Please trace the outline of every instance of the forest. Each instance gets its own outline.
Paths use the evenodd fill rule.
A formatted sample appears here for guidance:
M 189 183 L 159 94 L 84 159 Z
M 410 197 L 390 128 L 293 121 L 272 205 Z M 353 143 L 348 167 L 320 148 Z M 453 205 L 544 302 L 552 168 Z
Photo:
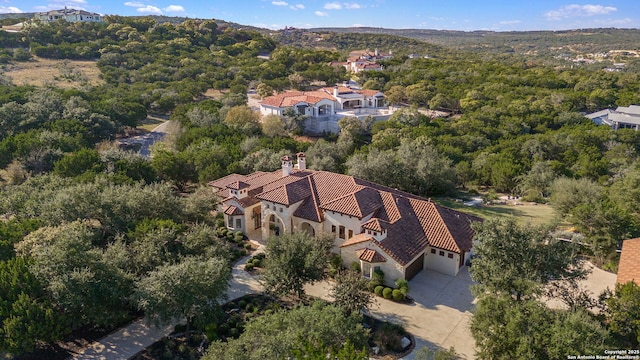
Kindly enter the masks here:
M 151 17 L 108 16 L 104 24 L 60 22 L 28 26 L 20 33 L 0 32 L 0 63 L 9 64 L 32 61 L 36 58 L 96 61 L 103 83 L 68 89 L 20 85 L 4 74 L 0 75 L 0 234 L 0 350 L 13 355 L 45 348 L 81 328 L 113 329 L 143 312 L 165 319 L 174 315 L 185 316 L 195 328 L 203 329 L 217 312 L 201 304 L 215 304 L 192 297 L 193 307 L 168 314 L 153 305 L 168 294 L 158 292 L 168 277 L 194 273 L 194 268 L 220 285 L 229 280 L 229 264 L 244 254 L 243 236 L 220 231 L 220 219 L 209 215 L 217 203 L 205 183 L 233 173 L 277 170 L 281 156 L 305 151 L 309 168 L 344 173 L 426 197 L 442 197 L 481 193 L 492 198 L 497 192 L 520 196 L 527 201 L 551 204 L 561 220 L 577 230 L 566 234 L 585 244 L 578 253 L 614 271 L 621 240 L 640 235 L 640 133 L 627 129 L 613 131 L 585 120 L 583 113 L 640 103 L 640 73 L 634 71 L 606 72 L 597 67 L 555 67 L 517 54 L 481 53 L 391 35 L 327 34 L 317 48 L 304 46 L 304 33 L 270 34 L 214 21 L 188 19 L 180 23 L 161 22 Z M 303 137 L 302 119 L 291 114 L 262 119 L 246 105 L 250 88 L 262 96 L 289 89 L 312 89 L 320 84 L 335 84 L 353 77 L 366 89 L 383 90 L 389 104 L 403 107 L 388 120 L 376 123 L 349 118 L 340 119 L 341 133 L 310 140 Z M 113 145 L 152 113 L 170 116 L 174 127 L 166 140 L 153 148 L 151 160 Z M 346 59 L 348 51 L 366 48 L 390 50 L 397 56 L 384 62 L 385 71 L 350 74 L 327 63 Z M 588 317 L 588 325 L 611 334 L 612 344 L 637 346 L 638 323 L 617 324 L 617 313 L 600 319 L 587 312 L 569 318 L 575 324 Z M 509 316 L 540 310 L 532 300 L 541 279 L 533 279 L 531 288 L 523 290 L 525 298 Z M 491 323 L 489 307 L 508 308 L 506 299 L 478 305 L 486 325 Z M 452 114 L 445 118 L 430 118 L 419 111 L 426 109 L 440 110 Z M 484 357 L 496 358 L 501 348 L 497 345 Z M 211 299 L 218 299 L 220 287 L 208 289 Z M 414 52 L 433 55 L 429 58 L 408 58 Z M 204 95 L 211 88 L 222 94 L 214 98 Z

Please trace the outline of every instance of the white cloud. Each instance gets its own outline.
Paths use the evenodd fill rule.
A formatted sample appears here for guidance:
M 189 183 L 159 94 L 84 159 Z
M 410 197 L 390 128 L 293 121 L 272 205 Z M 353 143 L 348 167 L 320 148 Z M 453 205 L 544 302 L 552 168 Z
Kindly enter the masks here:
M 617 11 L 617 8 L 611 6 L 593 5 L 589 4 L 583 5 L 572 4 L 560 8 L 556 10 L 549 11 L 545 13 L 545 17 L 549 20 L 559 20 L 574 17 L 581 17 L 599 15 L 604 15 L 613 12 Z
M 22 13 L 23 11 L 16 7 L 12 6 L 7 7 L 1 6 L 0 7 L 0 13 Z
M 357 3 L 344 3 L 345 8 L 350 9 L 359 9 L 363 8 L 363 6 Z
M 289 8 L 292 10 L 300 10 L 305 9 L 305 6 L 302 4 L 294 4 L 296 5 L 291 5 Z
M 316 16 L 325 17 L 330 15 L 326 12 L 319 11 L 315 11 L 314 15 L 315 14 Z
M 136 7 L 143 7 L 146 6 L 142 3 L 138 2 L 125 2 L 124 4 L 125 6 Z
M 334 2 L 332 3 L 326 3 L 323 8 L 329 10 L 338 10 L 342 9 L 342 5 L 340 3 Z
M 505 21 L 500 21 L 499 24 L 502 25 L 512 25 L 521 23 L 521 21 L 519 20 L 509 20 Z
M 154 6 L 148 5 L 146 6 L 137 8 L 136 11 L 139 13 L 145 14 L 162 15 L 162 10 L 159 8 Z
M 272 1 L 272 5 L 279 6 L 288 6 L 288 3 L 284 1 Z
M 183 6 L 179 5 L 170 5 L 162 10 L 171 13 L 180 13 L 185 12 L 185 10 Z

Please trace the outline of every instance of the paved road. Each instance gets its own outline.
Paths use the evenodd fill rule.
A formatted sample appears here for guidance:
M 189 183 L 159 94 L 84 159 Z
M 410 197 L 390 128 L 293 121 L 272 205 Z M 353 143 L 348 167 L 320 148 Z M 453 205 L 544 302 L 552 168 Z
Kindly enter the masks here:
M 142 319 L 132 323 L 121 329 L 92 344 L 82 352 L 74 356 L 73 359 L 82 360 L 124 360 L 129 359 L 137 354 L 149 346 L 167 336 L 173 331 L 174 324 L 161 327 L 157 327 L 147 323 L 146 319 Z M 233 277 L 227 292 L 230 301 L 248 294 L 260 292 L 263 290 L 256 278 L 248 274 L 244 269 L 244 265 L 250 257 L 246 257 L 234 265 L 232 272 Z M 259 247 L 258 252 L 263 251 L 263 247 Z
M 150 158 L 150 153 L 151 147 L 154 143 L 163 139 L 167 131 L 167 127 L 170 121 L 165 121 L 150 132 L 144 135 L 123 139 L 121 139 L 119 143 L 132 145 L 137 144 L 141 145 L 139 152 L 143 157 Z

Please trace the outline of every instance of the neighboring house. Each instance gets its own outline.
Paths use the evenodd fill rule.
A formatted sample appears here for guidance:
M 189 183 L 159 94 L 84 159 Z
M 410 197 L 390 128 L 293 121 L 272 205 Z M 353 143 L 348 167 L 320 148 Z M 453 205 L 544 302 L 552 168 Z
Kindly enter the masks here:
M 314 91 L 287 91 L 281 94 L 270 96 L 263 99 L 260 103 L 260 112 L 263 116 L 270 115 L 277 115 L 282 116 L 285 110 L 290 108 L 294 110 L 296 114 L 303 115 L 310 117 L 320 117 L 334 115 L 337 111 L 366 108 L 379 109 L 385 107 L 384 94 L 377 90 L 362 90 L 352 89 L 345 86 L 334 86 L 333 88 L 329 87 Z
M 367 108 L 378 109 L 384 107 L 384 94 L 376 90 L 363 90 L 353 89 L 342 86 L 336 86 L 332 88 L 328 87 L 313 91 L 304 92 L 296 91 L 289 91 L 276 95 L 264 98 L 260 103 L 260 111 L 263 116 L 270 115 L 283 115 L 284 111 L 290 108 L 294 110 L 296 114 L 303 115 L 309 117 L 321 117 L 334 115 L 337 111 Z
M 377 61 L 385 60 L 393 58 L 392 52 L 388 53 L 379 52 L 377 48 L 372 54 L 368 49 L 364 50 L 352 51 L 349 56 L 346 63 L 342 65 L 346 68 L 346 70 L 351 72 L 356 73 L 367 70 L 381 71 L 384 69 L 382 65 L 378 64 Z
M 630 239 L 623 241 L 623 244 L 618 268 L 617 277 L 617 283 L 623 284 L 629 281 L 633 281 L 640 286 L 640 238 L 636 238 L 634 239 Z
M 436 204 L 427 199 L 346 175 L 306 169 L 304 153 L 298 153 L 295 167 L 291 156 L 282 157 L 282 169 L 274 172 L 257 172 L 247 175 L 233 174 L 209 183 L 221 198 L 220 207 L 228 228 L 235 231 L 242 231 L 250 238 L 264 240 L 271 236 L 277 236 L 294 232 L 305 231 L 312 235 L 329 234 L 334 237 L 334 252 L 340 254 L 344 265 L 348 267 L 354 262 L 358 263 L 364 276 L 371 277 L 377 267 L 385 273 L 385 280 L 390 284 L 397 278 L 410 279 L 422 269 L 428 268 L 453 276 L 465 265 L 470 256 L 474 233 L 470 224 L 481 219 Z
M 69 22 L 102 22 L 102 15 L 97 13 L 89 12 L 83 10 L 69 9 L 65 7 L 64 9 L 45 12 L 35 13 L 34 19 L 47 22 L 63 19 Z
M 615 110 L 607 109 L 586 115 L 586 117 L 590 119 L 595 123 L 599 125 L 605 125 L 609 126 L 614 130 L 627 128 L 636 130 L 636 131 L 640 129 L 640 106 L 636 105 L 631 105 L 627 107 L 619 107 Z

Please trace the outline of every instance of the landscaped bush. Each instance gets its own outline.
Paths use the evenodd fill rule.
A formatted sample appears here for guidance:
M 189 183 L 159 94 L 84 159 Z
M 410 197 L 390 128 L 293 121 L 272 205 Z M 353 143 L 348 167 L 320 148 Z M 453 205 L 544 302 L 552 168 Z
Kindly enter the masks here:
M 402 326 L 395 324 L 387 323 L 383 323 L 375 333 L 374 338 L 374 343 L 379 346 L 381 350 L 386 351 L 392 351 L 397 352 L 402 351 L 401 339 L 405 336 L 406 332 Z
M 359 272 L 361 271 L 361 267 L 359 262 L 355 261 L 353 262 L 352 262 L 350 267 L 351 269 L 351 270 Z
M 367 287 L 370 292 L 374 292 L 376 287 L 377 287 L 383 284 L 375 280 L 372 280 L 367 283 Z
M 218 328 L 217 332 L 218 336 L 226 336 L 229 334 L 229 330 L 230 328 L 228 324 L 224 323 L 218 327 Z
M 247 303 L 245 300 L 240 300 L 238 303 L 238 308 L 242 308 L 241 309 L 246 307 Z
M 254 269 L 254 264 L 251 262 L 247 262 L 245 265 L 245 269 L 246 271 L 250 271 Z
M 247 255 L 247 251 L 245 249 L 241 249 L 240 251 L 239 249 L 239 253 L 241 257 L 242 257 Z
M 403 301 L 405 298 L 405 296 L 400 289 L 394 289 L 392 292 L 392 297 L 394 301 Z
M 383 271 L 379 269 L 375 269 L 373 275 L 373 279 L 378 281 L 381 283 L 385 282 L 384 281 L 384 273 Z
M 399 291 L 401 291 L 404 296 L 405 296 L 408 294 L 409 290 L 408 281 L 405 279 L 400 278 L 396 280 L 395 283 Z
M 385 288 L 384 286 L 380 285 L 378 286 L 376 286 L 374 290 L 375 295 L 379 296 L 383 296 L 383 292 Z
M 218 327 L 216 323 L 210 323 L 205 326 L 205 334 L 207 338 L 208 341 L 213 341 L 218 339 Z
M 383 297 L 386 299 L 391 299 L 392 297 L 392 295 L 393 289 L 389 288 L 390 287 L 385 287 L 382 292 Z
M 248 243 L 244 245 L 244 248 L 247 250 L 251 250 L 252 247 L 250 243 Z

